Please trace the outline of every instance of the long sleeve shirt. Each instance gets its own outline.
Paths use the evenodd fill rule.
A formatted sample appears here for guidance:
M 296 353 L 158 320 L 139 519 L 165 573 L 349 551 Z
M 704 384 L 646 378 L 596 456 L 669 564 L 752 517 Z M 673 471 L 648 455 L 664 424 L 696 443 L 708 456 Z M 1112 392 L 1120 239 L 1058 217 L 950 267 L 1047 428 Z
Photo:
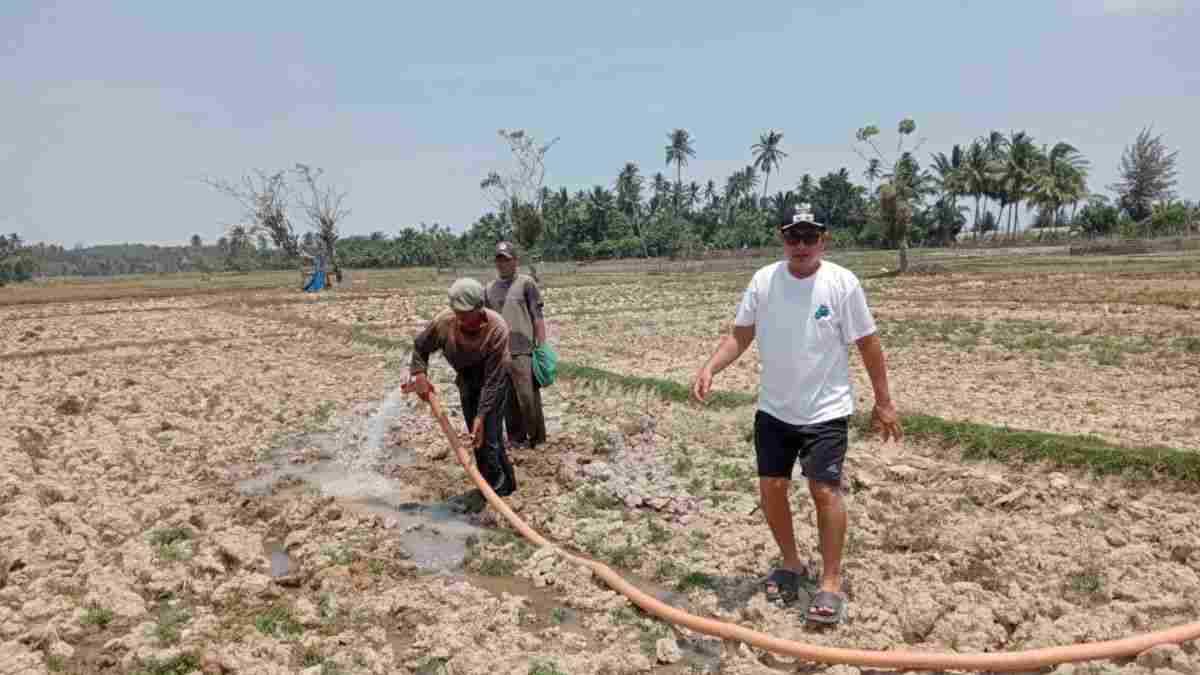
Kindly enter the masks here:
M 414 339 L 414 347 L 410 364 L 410 374 L 426 373 L 430 356 L 439 350 L 463 381 L 473 382 L 482 377 L 482 388 L 477 416 L 486 417 L 499 403 L 511 361 L 509 340 L 510 332 L 505 320 L 493 310 L 484 309 L 486 320 L 478 334 L 470 335 L 459 330 L 453 311 L 445 310 L 433 319 Z

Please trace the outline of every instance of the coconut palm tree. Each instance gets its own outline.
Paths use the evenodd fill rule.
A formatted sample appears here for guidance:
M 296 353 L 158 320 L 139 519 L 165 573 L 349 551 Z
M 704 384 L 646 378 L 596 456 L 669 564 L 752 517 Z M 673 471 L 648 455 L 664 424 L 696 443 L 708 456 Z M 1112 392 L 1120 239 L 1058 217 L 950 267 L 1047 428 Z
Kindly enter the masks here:
M 656 211 L 662 204 L 664 197 L 669 192 L 669 184 L 664 175 L 660 172 L 656 172 L 652 178 L 652 187 L 651 212 Z
M 811 203 L 817 188 L 815 182 L 810 174 L 805 173 L 797 184 L 796 192 L 800 203 Z
M 943 199 L 948 199 L 950 205 L 954 209 L 956 197 L 967 193 L 965 185 L 965 176 L 963 172 L 964 154 L 960 146 L 955 143 L 949 156 L 940 152 L 932 155 L 934 172 L 933 183 Z
M 874 184 L 882 175 L 882 165 L 880 159 L 871 157 L 868 161 L 867 167 L 864 171 L 863 175 L 868 181 L 871 193 L 874 194 Z
M 1077 204 L 1086 194 L 1086 179 L 1088 163 L 1073 145 L 1060 141 L 1052 148 L 1048 150 L 1043 146 L 1038 164 L 1030 177 L 1030 200 L 1038 205 L 1049 218 L 1049 227 L 1057 226 L 1059 212 L 1066 203 Z
M 596 185 L 587 196 L 586 206 L 589 224 L 589 230 L 593 243 L 597 243 L 608 238 L 612 223 L 613 216 L 616 212 L 615 203 L 612 193 L 602 186 Z
M 618 175 L 615 186 L 617 194 L 617 208 L 631 218 L 635 216 L 642 199 L 642 188 L 644 180 L 640 174 L 638 165 L 633 162 L 627 162 Z
M 718 204 L 719 198 L 719 194 L 716 188 L 715 183 L 711 178 L 707 183 L 704 190 L 704 197 L 707 203 L 708 207 L 715 208 Z
M 986 144 L 977 139 L 971 143 L 966 150 L 962 166 L 960 170 L 963 181 L 964 194 L 969 194 L 975 198 L 975 214 L 972 223 L 973 230 L 978 234 L 980 222 L 980 209 L 981 201 L 985 201 L 991 192 L 996 175 L 995 165 L 989 157 Z
M 770 173 L 779 167 L 783 159 L 788 155 L 779 148 L 783 133 L 772 130 L 767 133 L 761 135 L 758 143 L 751 146 L 754 157 L 753 165 L 765 174 L 763 186 L 762 197 L 765 201 Z
M 682 186 L 681 170 L 683 165 L 687 164 L 689 158 L 695 156 L 695 151 L 692 144 L 692 138 L 687 130 L 678 128 L 668 134 L 669 143 L 665 148 L 665 161 L 668 166 L 674 163 L 677 169 L 677 186 Z M 676 200 L 676 212 L 678 212 L 678 200 Z
M 1015 236 L 1018 225 L 1020 203 L 1028 197 L 1032 178 L 1039 160 L 1039 152 L 1033 142 L 1033 138 L 1023 131 L 1011 133 L 1007 141 L 1008 152 L 1004 165 L 1001 180 L 1006 201 L 1011 205 L 1009 224 L 1010 236 Z

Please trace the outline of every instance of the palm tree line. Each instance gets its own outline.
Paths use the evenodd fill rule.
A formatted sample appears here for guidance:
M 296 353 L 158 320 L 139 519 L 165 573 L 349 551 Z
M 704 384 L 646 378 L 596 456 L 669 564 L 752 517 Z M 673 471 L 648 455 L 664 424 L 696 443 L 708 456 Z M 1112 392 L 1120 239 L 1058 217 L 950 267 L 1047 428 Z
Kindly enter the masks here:
M 781 168 L 794 158 L 783 149 L 784 133 L 771 128 L 747 144 L 747 164 L 721 179 L 688 180 L 688 163 L 699 155 L 697 139 L 685 128 L 671 129 L 662 148 L 663 164 L 648 175 L 636 161 L 618 166 L 612 182 L 579 189 L 541 187 L 531 221 L 516 228 L 507 209 L 488 212 L 459 234 L 439 223 L 403 227 L 395 236 L 382 231 L 340 239 L 337 255 L 342 268 L 445 265 L 460 261 L 489 261 L 497 239 L 516 239 L 526 248 L 526 258 L 554 260 L 669 256 L 774 245 L 776 227 L 788 210 L 801 203 L 810 204 L 817 219 L 829 225 L 835 246 L 897 248 L 903 257 L 908 245 L 943 247 L 965 236 L 1016 237 L 1028 221 L 1038 228 L 1070 228 L 1088 235 L 1154 236 L 1192 232 L 1200 221 L 1200 204 L 1175 201 L 1176 155 L 1146 129 L 1122 156 L 1119 181 L 1109 187 L 1118 199 L 1088 192 L 1089 163 L 1075 146 L 1064 141 L 1040 142 L 1024 131 L 992 131 L 940 152 L 903 151 L 902 142 L 916 127 L 907 119 L 897 127 L 902 137 L 894 159 L 881 152 L 864 155 L 860 171 L 844 167 L 819 177 L 805 172 L 793 186 L 775 187 Z M 101 274 L 145 267 L 225 269 L 286 268 L 293 262 L 268 240 L 239 225 L 208 247 L 196 235 L 187 249 L 55 251 L 41 247 L 23 247 L 16 235 L 0 239 L 0 260 L 12 267 L 17 264 Z M 858 138 L 874 148 L 875 127 L 863 127 Z M 317 244 L 314 231 L 300 238 L 307 248 Z M 903 213 L 903 226 L 898 228 L 896 213 Z
M 944 152 L 929 153 L 929 163 L 923 167 L 915 152 L 904 152 L 892 167 L 870 158 L 861 174 L 862 183 L 845 167 L 818 177 L 806 173 L 792 186 L 770 192 L 771 180 L 791 157 L 783 148 L 784 132 L 773 129 L 762 132 L 748 148 L 748 163 L 721 180 L 688 181 L 685 170 L 698 153 L 696 137 L 679 127 L 667 133 L 661 168 L 648 175 L 637 162 L 626 162 L 616 171 L 613 182 L 580 189 L 542 187 L 537 227 L 518 232 L 503 208 L 486 214 L 457 236 L 441 225 L 410 228 L 390 241 L 383 233 L 345 239 L 346 254 L 366 256 L 371 264 L 429 264 L 441 259 L 487 259 L 497 239 L 519 239 L 534 257 L 551 260 L 683 255 L 707 249 L 735 249 L 773 245 L 776 226 L 785 212 L 801 203 L 810 203 L 817 218 L 830 226 L 837 246 L 898 247 L 902 242 L 925 246 L 948 245 L 963 231 L 1017 236 L 1024 215 L 1033 208 L 1037 225 L 1053 226 L 1071 223 L 1078 203 L 1087 199 L 1088 163 L 1073 145 L 1063 142 L 1038 145 L 1027 132 L 992 132 Z M 912 211 L 912 224 L 903 234 L 888 230 L 881 213 L 879 193 L 885 184 L 900 185 Z M 379 245 L 394 244 L 392 253 L 379 252 Z

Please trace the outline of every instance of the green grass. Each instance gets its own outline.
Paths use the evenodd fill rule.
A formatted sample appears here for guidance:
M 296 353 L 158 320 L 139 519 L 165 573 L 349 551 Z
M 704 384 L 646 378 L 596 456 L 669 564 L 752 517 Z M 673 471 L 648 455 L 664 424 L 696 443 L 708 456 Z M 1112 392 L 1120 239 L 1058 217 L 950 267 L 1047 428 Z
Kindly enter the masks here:
M 137 675 L 184 675 L 200 670 L 200 664 L 198 658 L 191 654 L 181 654 L 166 660 L 160 661 L 153 659 L 142 663 L 141 670 L 137 671 Z
M 313 413 L 312 420 L 312 424 L 318 427 L 322 427 L 330 422 L 336 410 L 336 403 L 332 401 L 322 401 L 316 408 Z
M 1174 339 L 1173 346 L 1176 350 L 1190 354 L 1200 354 L 1200 337 L 1192 336 L 1187 336 Z
M 157 620 L 154 630 L 154 634 L 159 643 L 165 646 L 169 646 L 178 642 L 181 636 L 182 628 L 192 617 L 186 609 L 165 604 L 159 608 Z
M 486 534 L 482 542 L 477 538 L 469 537 L 467 541 L 467 554 L 463 564 L 478 573 L 487 576 L 513 576 L 520 562 L 529 559 L 537 549 L 521 538 L 510 531 L 498 531 Z M 502 550 L 484 552 L 479 545 L 486 542 L 490 546 L 498 547 Z
M 642 551 L 641 547 L 634 546 L 631 535 L 627 534 L 625 544 L 620 546 L 605 549 L 604 553 L 609 562 L 619 568 L 623 568 L 628 567 L 636 563 Z
M 933 342 L 968 351 L 975 349 L 985 339 L 1007 351 L 1035 353 L 1042 361 L 1055 361 L 1066 356 L 1070 351 L 1083 349 L 1099 365 L 1111 366 L 1122 365 L 1124 354 L 1138 354 L 1150 352 L 1160 347 L 1186 352 L 1190 344 L 1186 342 L 1160 343 L 1146 336 L 1141 337 L 1063 334 L 1064 327 L 1052 321 L 1018 320 L 989 321 L 955 318 L 940 319 L 907 319 L 881 321 L 881 335 L 889 346 L 898 347 L 909 346 L 918 341 Z M 1200 351 L 1200 340 L 1197 340 L 1196 351 Z
M 359 326 L 354 326 L 351 330 L 351 338 L 352 342 L 358 342 L 378 349 L 389 350 L 395 349 L 406 350 L 411 350 L 412 346 L 412 340 L 403 340 L 372 334 L 365 327 Z
M 173 561 L 183 561 L 188 560 L 192 557 L 193 552 L 187 541 L 179 541 L 171 544 L 161 545 L 156 548 L 157 555 L 160 560 Z
M 323 548 L 322 552 L 331 563 L 335 565 L 349 565 L 354 561 L 355 555 L 353 551 L 341 545 L 328 545 Z
M 487 576 L 512 576 L 515 572 L 517 568 L 517 562 L 511 559 L 502 557 L 480 557 L 477 566 L 477 571 L 481 574 Z
M 94 625 L 102 629 L 106 628 L 111 622 L 114 616 L 113 610 L 101 607 L 93 606 L 86 609 L 80 620 L 81 624 L 85 626 Z
M 444 657 L 431 657 L 418 665 L 414 672 L 418 675 L 443 675 L 448 672 L 446 665 L 449 659 Z
M 660 378 L 632 376 L 589 366 L 585 366 L 565 361 L 558 361 L 558 374 L 560 378 L 603 382 L 631 389 L 649 389 L 663 399 L 686 403 L 691 400 L 690 388 L 680 383 Z M 741 392 L 714 391 L 710 393 L 707 406 L 719 408 L 739 407 L 753 403 L 758 399 L 755 395 Z
M 707 573 L 693 571 L 685 574 L 679 578 L 676 584 L 676 590 L 683 592 L 696 588 L 712 589 L 716 588 L 716 579 Z
M 647 518 L 648 535 L 647 540 L 651 545 L 658 545 L 666 543 L 670 541 L 672 537 L 672 532 L 669 528 L 662 525 L 654 519 Z
M 328 659 L 317 651 L 310 649 L 305 649 L 300 660 L 301 667 L 306 669 L 317 666 L 321 666 L 320 675 L 341 675 L 342 671 L 340 667 L 334 662 Z
M 287 607 L 282 605 L 277 605 L 266 612 L 255 617 L 254 624 L 259 631 L 265 635 L 275 637 L 292 637 L 300 635 L 303 631 L 303 627 L 296 621 Z
M 577 490 L 571 512 L 575 516 L 581 518 L 595 517 L 598 511 L 615 509 L 622 506 L 622 502 L 615 497 L 595 488 L 587 487 Z
M 1116 445 L 1095 436 L 1062 434 L 1014 429 L 970 422 L 949 421 L 939 417 L 919 414 L 903 415 L 902 423 L 906 437 L 960 448 L 966 459 L 988 459 L 1007 462 L 1032 462 L 1045 461 L 1057 466 L 1087 468 L 1101 475 L 1125 473 L 1138 478 L 1169 478 L 1200 483 L 1200 451 L 1185 450 L 1166 447 L 1129 447 Z M 861 431 L 868 429 L 869 416 L 862 414 L 856 416 L 855 425 Z
M 1067 576 L 1065 583 L 1066 589 L 1075 594 L 1098 600 L 1102 599 L 1103 579 L 1101 567 L 1094 563 L 1087 563 Z
M 679 454 L 674 461 L 672 468 L 675 475 L 682 477 L 688 476 L 694 467 L 694 462 L 692 458 L 689 454 Z
M 150 543 L 159 546 L 168 546 L 183 541 L 189 540 L 193 537 L 191 531 L 185 527 L 169 527 L 152 531 L 149 537 Z
M 528 672 L 528 675 L 567 675 L 564 671 L 560 670 L 555 662 L 551 661 L 547 662 L 534 662 Z

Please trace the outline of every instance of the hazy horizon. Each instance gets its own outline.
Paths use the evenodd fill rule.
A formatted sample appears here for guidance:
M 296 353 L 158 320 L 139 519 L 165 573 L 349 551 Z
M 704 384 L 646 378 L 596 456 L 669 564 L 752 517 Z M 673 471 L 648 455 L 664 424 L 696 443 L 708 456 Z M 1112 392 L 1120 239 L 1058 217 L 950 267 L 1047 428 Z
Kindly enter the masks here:
M 113 7 L 13 1 L 0 9 L 0 36 L 9 47 L 0 58 L 0 89 L 9 108 L 0 136 L 0 231 L 35 242 L 183 244 L 195 233 L 211 244 L 242 214 L 234 201 L 202 183 L 202 177 L 233 179 L 252 170 L 315 164 L 349 194 L 344 237 L 437 222 L 461 231 L 491 208 L 478 183 L 491 170 L 508 166 L 509 152 L 496 130 L 522 128 L 543 139 L 562 138 L 548 155 L 546 185 L 574 190 L 612 184 L 625 161 L 637 162 L 643 175 L 675 175 L 663 157 L 669 130 L 681 126 L 692 133 L 697 156 L 684 168 L 684 181 L 719 180 L 752 161 L 750 147 L 767 129 L 781 130 L 787 158 L 770 179 L 770 192 L 791 188 L 804 172 L 818 177 L 844 167 L 862 184 L 864 163 L 853 151 L 855 129 L 873 122 L 891 142 L 898 119 L 913 117 L 924 139 L 919 161 L 988 132 L 1026 130 L 1038 144 L 1073 143 L 1091 163 L 1090 190 L 1104 194 L 1115 179 L 1121 153 L 1143 127 L 1152 126 L 1178 154 L 1179 197 L 1200 200 L 1200 53 L 1188 40 L 1197 33 L 1200 0 L 1024 0 L 1010 3 L 946 2 L 912 5 L 763 2 L 711 7 L 665 1 L 648 8 L 609 4 L 596 13 L 542 1 L 525 7 L 478 6 L 466 13 L 446 5 L 359 10 L 217 3 L 201 7 L 132 2 Z

